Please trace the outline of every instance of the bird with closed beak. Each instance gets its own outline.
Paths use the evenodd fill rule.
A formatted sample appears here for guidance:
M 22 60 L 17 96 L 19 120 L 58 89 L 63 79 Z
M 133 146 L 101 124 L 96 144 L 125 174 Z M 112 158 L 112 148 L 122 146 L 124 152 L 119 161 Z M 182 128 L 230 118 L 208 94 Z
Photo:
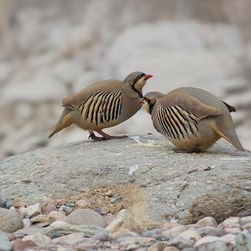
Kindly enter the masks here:
M 146 74 L 142 72 L 132 72 L 122 81 L 113 79 L 105 80 L 92 84 L 81 91 L 64 99 L 62 102 L 64 109 L 53 131 L 49 136 L 50 139 L 54 134 L 71 125 L 74 124 L 80 128 L 89 131 L 89 138 L 96 140 L 103 140 L 126 137 L 127 136 L 112 136 L 102 131 L 103 129 L 117 125 L 127 120 L 140 110 L 142 104 L 141 100 L 143 97 L 142 90 L 148 79 L 154 77 L 150 74 Z M 94 131 L 101 135 L 101 137 L 94 134 Z
M 221 138 L 223 138 L 233 145 L 238 150 L 243 151 L 244 149 L 237 136 L 231 116 L 229 112 L 236 111 L 234 107 L 227 104 L 209 92 L 198 88 L 188 87 L 174 89 L 167 94 L 154 91 L 153 92 L 149 92 L 144 96 L 145 108 L 147 112 L 151 114 L 152 122 L 156 130 L 170 140 L 179 149 L 174 149 L 175 152 L 202 152 L 208 149 L 217 141 Z

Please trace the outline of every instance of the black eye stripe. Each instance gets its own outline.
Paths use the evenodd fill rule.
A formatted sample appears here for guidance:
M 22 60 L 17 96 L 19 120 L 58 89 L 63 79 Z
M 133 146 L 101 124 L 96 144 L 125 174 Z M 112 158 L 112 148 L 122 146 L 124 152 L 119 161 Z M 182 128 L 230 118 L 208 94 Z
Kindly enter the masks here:
M 143 73 L 141 74 L 135 78 L 133 82 L 133 86 L 137 83 L 139 79 L 140 79 L 147 74 Z

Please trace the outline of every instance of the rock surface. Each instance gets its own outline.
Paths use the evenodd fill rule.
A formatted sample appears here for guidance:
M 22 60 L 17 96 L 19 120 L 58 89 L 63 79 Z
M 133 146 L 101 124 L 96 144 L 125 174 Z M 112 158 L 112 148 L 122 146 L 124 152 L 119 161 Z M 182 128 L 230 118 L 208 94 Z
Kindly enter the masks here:
M 167 218 L 176 218 L 181 221 L 193 223 L 207 216 L 211 216 L 220 222 L 230 216 L 247 216 L 251 214 L 251 185 L 250 181 L 251 161 L 251 154 L 247 152 L 238 152 L 233 147 L 223 140 L 220 141 L 207 152 L 198 154 L 176 154 L 172 152 L 172 147 L 164 137 L 149 135 L 131 136 L 127 139 L 100 142 L 84 141 L 53 147 L 44 148 L 11 157 L 1 161 L 0 166 L 1 179 L 0 186 L 0 197 L 7 197 L 18 198 L 27 203 L 35 203 L 44 196 L 56 199 L 64 197 L 78 196 L 77 200 L 87 198 L 83 196 L 89 191 L 89 199 L 93 199 L 93 203 L 90 203 L 90 207 L 103 213 L 119 211 L 123 208 L 130 208 L 141 213 L 145 212 L 151 219 L 163 221 Z
M 139 70 L 153 74 L 154 78 L 147 85 L 144 91 L 158 90 L 167 92 L 177 87 L 186 86 L 200 87 L 213 93 L 237 108 L 238 112 L 233 115 L 241 141 L 246 148 L 251 149 L 250 76 L 251 57 L 250 0 L 207 0 L 203 1 L 193 0 L 168 1 L 158 0 L 129 0 L 125 1 L 109 0 L 42 0 L 0 0 L 0 107 L 1 111 L 0 122 L 0 159 L 44 146 L 58 145 L 82 139 L 87 139 L 87 133 L 73 127 L 62 132 L 50 141 L 46 138 L 61 114 L 61 100 L 67 96 L 80 90 L 92 83 L 108 78 L 122 79 L 131 71 Z M 128 133 L 132 134 L 154 132 L 149 116 L 142 110 L 134 117 L 125 123 L 110 129 L 112 133 Z

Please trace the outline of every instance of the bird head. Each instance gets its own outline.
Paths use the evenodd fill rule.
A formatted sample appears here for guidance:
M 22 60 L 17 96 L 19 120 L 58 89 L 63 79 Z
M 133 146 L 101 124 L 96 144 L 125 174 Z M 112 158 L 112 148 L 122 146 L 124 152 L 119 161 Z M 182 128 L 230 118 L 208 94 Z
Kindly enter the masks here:
M 164 97 L 164 94 L 159 92 L 154 91 L 146 93 L 144 97 L 140 100 L 145 104 L 145 110 L 150 114 L 151 114 L 154 107 L 156 103 L 160 98 Z
M 146 74 L 141 72 L 133 72 L 126 77 L 123 82 L 129 85 L 132 90 L 138 94 L 140 98 L 143 98 L 142 91 L 143 88 L 148 79 L 152 78 L 154 76 L 150 74 Z

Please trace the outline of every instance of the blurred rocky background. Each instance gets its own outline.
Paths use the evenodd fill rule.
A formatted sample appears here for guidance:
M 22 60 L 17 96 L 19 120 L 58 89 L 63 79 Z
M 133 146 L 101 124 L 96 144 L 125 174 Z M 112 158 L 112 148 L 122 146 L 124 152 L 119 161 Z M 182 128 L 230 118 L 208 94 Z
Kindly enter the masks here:
M 48 141 L 47 137 L 61 113 L 61 100 L 66 96 L 77 91 L 94 82 L 108 78 L 122 79 L 132 71 L 138 70 L 155 75 L 148 83 L 144 91 L 157 90 L 165 92 L 180 86 L 193 86 L 208 90 L 236 107 L 238 112 L 233 115 L 239 137 L 245 148 L 251 149 L 251 35 L 251 0 L 245 0 L 140 0 L 0 0 L 0 155 L 0 159 L 16 154 L 48 145 L 58 145 L 63 143 L 86 139 L 88 134 L 75 127 L 62 131 Z M 107 130 L 107 132 L 132 134 L 154 132 L 149 115 L 143 109 L 136 116 L 120 126 Z

